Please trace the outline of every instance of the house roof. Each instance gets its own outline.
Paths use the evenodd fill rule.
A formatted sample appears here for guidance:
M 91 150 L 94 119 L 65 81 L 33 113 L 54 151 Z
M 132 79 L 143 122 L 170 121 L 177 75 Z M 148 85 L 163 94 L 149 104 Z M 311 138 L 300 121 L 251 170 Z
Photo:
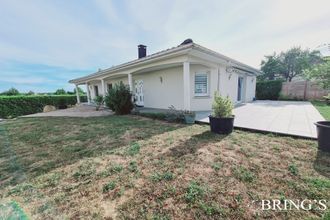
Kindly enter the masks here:
M 176 53 L 182 51 L 193 49 L 196 49 L 205 53 L 218 57 L 227 61 L 234 65 L 238 65 L 240 67 L 245 68 L 249 71 L 253 72 L 254 73 L 260 73 L 260 70 L 257 69 L 231 58 L 202 46 L 192 42 L 191 43 L 181 44 L 177 46 L 148 55 L 145 57 L 131 61 L 111 67 L 106 69 L 100 70 L 96 72 L 83 77 L 78 78 L 70 80 L 69 83 L 75 83 L 80 82 L 86 80 L 90 80 L 96 77 L 102 77 L 102 76 L 116 71 L 119 70 L 131 67 L 137 64 L 141 64 L 145 62 L 171 54 Z

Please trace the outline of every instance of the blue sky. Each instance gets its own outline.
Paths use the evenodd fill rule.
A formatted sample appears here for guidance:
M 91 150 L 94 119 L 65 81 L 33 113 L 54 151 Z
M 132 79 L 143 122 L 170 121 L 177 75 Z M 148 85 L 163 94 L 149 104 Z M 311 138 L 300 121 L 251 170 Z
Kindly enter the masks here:
M 197 43 L 258 68 L 263 56 L 275 52 L 279 52 L 298 45 L 312 49 L 323 43 L 330 43 L 330 1 L 326 0 L 305 1 L 301 0 L 252 0 L 212 1 L 170 0 L 131 1 L 89 0 L 28 0 L 0 0 L 0 91 L 14 87 L 23 92 L 31 90 L 38 92 L 50 92 L 60 88 L 72 90 L 73 86 L 66 82 L 70 79 L 94 72 L 99 68 L 104 68 L 137 58 L 137 45 L 141 43 L 148 46 L 147 51 L 151 53 L 177 45 L 187 38 L 191 38 Z

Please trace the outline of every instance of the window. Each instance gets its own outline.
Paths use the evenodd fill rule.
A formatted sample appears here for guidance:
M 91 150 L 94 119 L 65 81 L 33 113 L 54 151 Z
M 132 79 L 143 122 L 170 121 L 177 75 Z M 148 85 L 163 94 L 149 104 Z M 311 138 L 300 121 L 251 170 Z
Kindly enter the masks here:
M 207 96 L 209 95 L 208 88 L 208 74 L 206 73 L 196 73 L 195 76 L 195 96 Z
M 98 86 L 96 84 L 94 87 L 95 96 L 99 96 Z

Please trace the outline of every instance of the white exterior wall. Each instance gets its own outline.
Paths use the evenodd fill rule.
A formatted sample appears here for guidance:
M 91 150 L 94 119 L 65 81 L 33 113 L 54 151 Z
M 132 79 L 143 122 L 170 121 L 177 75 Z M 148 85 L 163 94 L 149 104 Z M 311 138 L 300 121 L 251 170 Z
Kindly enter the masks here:
M 230 73 L 226 72 L 226 68 L 224 67 L 222 68 L 221 68 L 220 87 L 220 94 L 223 96 L 227 97 L 227 96 L 231 99 L 233 103 L 236 103 L 237 99 L 238 80 L 238 76 L 240 76 L 236 73 Z
M 183 67 L 173 67 L 161 70 L 153 71 L 146 73 L 133 75 L 133 92 L 134 88 L 135 80 L 143 80 L 144 107 L 157 108 L 167 109 L 172 105 L 177 109 L 183 109 Z M 160 81 L 162 77 L 162 82 Z
M 96 96 L 94 88 L 95 84 L 96 86 L 97 84 L 98 88 L 99 95 L 102 95 L 101 80 L 99 83 L 95 82 L 93 82 L 89 83 L 90 92 L 91 98 L 92 103 L 93 101 Z
M 254 97 L 255 99 L 256 82 L 256 76 L 247 76 L 246 81 L 246 91 L 245 102 L 249 102 L 253 101 Z
M 218 84 L 218 72 L 217 68 L 212 68 L 201 65 L 193 64 L 191 64 L 190 69 L 190 86 L 191 102 L 190 107 L 191 105 L 191 110 L 196 111 L 210 110 L 211 108 L 214 95 L 214 92 L 218 90 L 217 86 Z M 208 75 L 208 96 L 195 96 L 195 74 L 198 72 L 206 72 Z
M 243 83 L 242 102 L 251 102 L 255 96 L 256 80 L 256 76 L 247 76 L 247 74 L 241 73 L 228 73 L 225 66 L 219 66 L 219 70 L 220 74 L 218 74 L 218 68 L 211 68 L 200 65 L 191 65 L 191 110 L 196 111 L 211 110 L 213 100 L 215 91 L 219 91 L 222 96 L 228 96 L 232 101 L 235 105 L 237 103 L 238 89 L 238 77 L 241 76 L 244 78 Z M 198 97 L 194 95 L 194 77 L 196 72 L 199 71 L 203 72 L 208 71 L 209 73 L 209 96 L 202 97 Z M 219 83 L 219 88 L 217 87 Z M 220 79 L 217 77 L 220 76 Z

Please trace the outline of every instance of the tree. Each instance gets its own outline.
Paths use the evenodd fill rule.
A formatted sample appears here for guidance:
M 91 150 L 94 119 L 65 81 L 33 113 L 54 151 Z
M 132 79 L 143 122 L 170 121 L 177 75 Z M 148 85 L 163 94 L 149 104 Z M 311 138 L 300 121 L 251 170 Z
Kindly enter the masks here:
M 79 94 L 85 94 L 85 93 L 79 86 L 78 89 Z M 76 89 L 75 90 L 74 88 L 73 93 L 76 94 Z
M 35 95 L 35 93 L 31 90 L 27 93 L 25 94 L 27 95 Z
M 58 95 L 62 95 L 66 94 L 66 92 L 63 88 L 61 89 L 57 89 L 55 93 L 53 94 Z
M 304 72 L 308 79 L 314 80 L 320 84 L 324 89 L 330 89 L 330 61 L 326 61 L 326 62 L 319 64 L 315 66 L 311 69 L 307 70 Z
M 293 78 L 299 76 L 303 76 L 303 71 L 311 68 L 316 64 L 317 64 L 323 61 L 319 53 L 315 51 L 303 50 L 299 47 L 294 47 L 286 51 L 281 53 L 280 58 L 283 67 L 283 71 L 282 73 L 285 80 L 291 82 Z
M 259 76 L 258 77 L 259 80 L 274 80 L 279 77 L 281 77 L 281 73 L 282 73 L 284 69 L 279 56 L 274 53 L 273 55 L 265 56 L 266 59 L 261 61 L 261 71 L 265 74 L 263 74 Z
M 20 94 L 18 90 L 12 87 L 13 88 L 11 88 L 8 90 L 1 93 L 1 95 L 9 96 L 13 96 L 18 95 Z
M 311 69 L 313 66 L 323 62 L 319 52 L 317 51 L 303 50 L 299 47 L 294 47 L 284 52 L 282 52 L 278 55 L 274 54 L 269 56 L 265 56 L 266 59 L 261 61 L 261 69 L 264 74 L 260 75 L 257 79 L 266 80 L 273 80 L 279 78 L 283 79 L 290 82 L 295 77 L 300 76 L 304 76 L 303 72 L 306 70 Z

